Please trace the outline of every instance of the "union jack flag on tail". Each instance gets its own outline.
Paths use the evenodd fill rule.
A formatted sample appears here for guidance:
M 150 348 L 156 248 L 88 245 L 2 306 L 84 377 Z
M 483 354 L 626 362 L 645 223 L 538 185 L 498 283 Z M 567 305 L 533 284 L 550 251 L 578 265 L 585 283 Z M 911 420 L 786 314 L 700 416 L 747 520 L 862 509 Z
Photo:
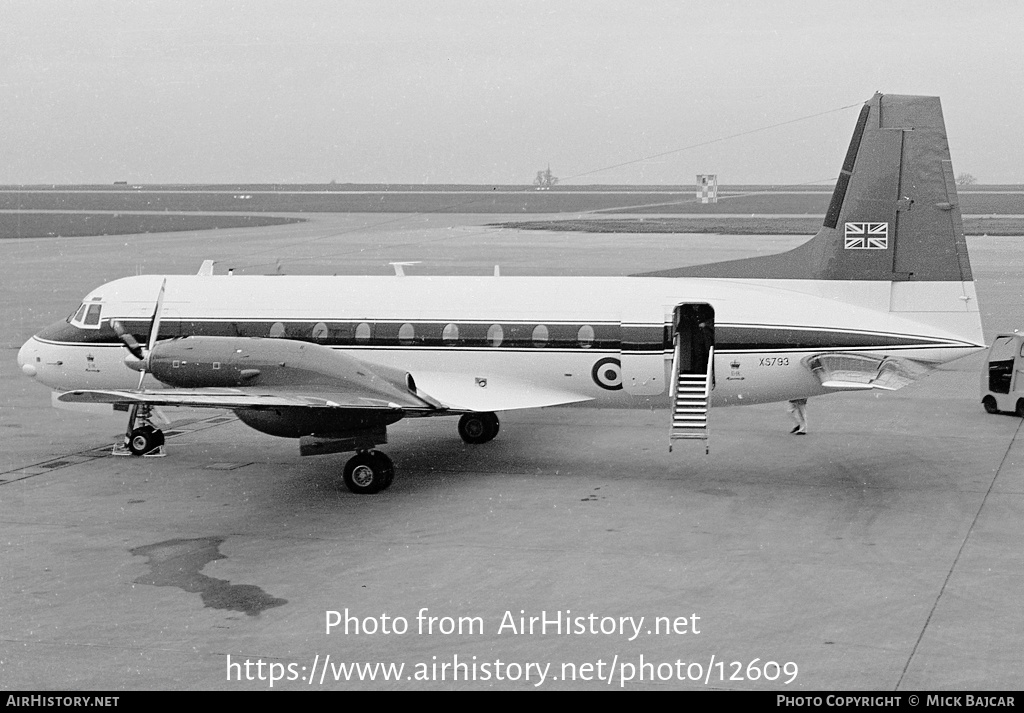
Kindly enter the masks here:
M 888 249 L 888 222 L 846 222 L 845 227 L 845 249 Z

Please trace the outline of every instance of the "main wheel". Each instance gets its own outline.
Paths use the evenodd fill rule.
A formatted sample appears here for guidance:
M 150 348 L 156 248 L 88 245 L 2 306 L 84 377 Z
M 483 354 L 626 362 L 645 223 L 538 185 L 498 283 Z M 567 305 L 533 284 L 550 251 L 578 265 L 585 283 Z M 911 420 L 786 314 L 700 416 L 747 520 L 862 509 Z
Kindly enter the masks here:
M 136 456 L 141 456 L 156 450 L 164 444 L 165 440 L 163 432 L 152 427 L 153 426 L 146 425 L 133 430 L 129 437 L 127 445 L 130 452 Z
M 380 490 L 387 490 L 391 485 L 394 478 L 394 467 L 390 457 L 379 451 L 373 450 L 368 453 L 377 462 L 383 473 L 383 479 Z
M 460 419 L 458 426 L 459 435 L 466 443 L 479 444 L 492 440 L 498 433 L 500 425 L 498 418 L 493 412 L 476 412 L 463 415 Z
M 343 474 L 343 479 L 346 486 L 353 494 L 374 494 L 388 487 L 393 479 L 393 466 L 390 459 L 384 454 L 378 451 L 359 452 L 346 463 Z
M 998 413 L 997 404 L 995 400 L 991 395 L 986 395 L 982 401 L 982 404 L 986 412 L 990 414 L 994 414 Z

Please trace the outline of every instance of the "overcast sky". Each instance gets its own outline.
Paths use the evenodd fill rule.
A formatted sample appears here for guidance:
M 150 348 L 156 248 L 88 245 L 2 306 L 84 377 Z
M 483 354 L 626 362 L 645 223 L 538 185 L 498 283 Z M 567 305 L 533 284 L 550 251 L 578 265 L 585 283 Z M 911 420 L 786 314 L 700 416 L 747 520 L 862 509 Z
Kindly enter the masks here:
M 969 172 L 983 183 L 1024 182 L 1024 91 L 1024 6 L 1017 2 L 781 1 L 570 2 L 505 0 L 245 2 L 0 1 L 0 183 L 257 182 L 527 183 L 547 164 L 568 183 L 693 183 L 695 173 L 719 173 L 721 183 L 802 183 L 835 179 L 858 109 L 833 110 L 867 100 L 875 91 L 941 96 L 956 173 Z M 599 169 L 824 112 L 822 116 L 608 170 Z

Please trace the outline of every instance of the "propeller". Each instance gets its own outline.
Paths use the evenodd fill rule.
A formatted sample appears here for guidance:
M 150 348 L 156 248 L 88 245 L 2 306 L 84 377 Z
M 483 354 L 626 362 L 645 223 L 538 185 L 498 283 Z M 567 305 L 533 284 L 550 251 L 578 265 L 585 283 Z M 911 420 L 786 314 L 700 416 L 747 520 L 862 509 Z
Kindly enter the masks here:
M 148 342 L 145 346 L 138 342 L 132 334 L 118 321 L 112 322 L 112 328 L 134 358 L 134 362 L 125 358 L 125 364 L 130 368 L 140 372 L 138 389 L 141 390 L 144 379 L 150 368 L 150 358 L 158 338 L 162 312 L 162 305 L 165 293 L 166 279 L 164 279 L 159 292 L 150 326 Z
M 116 334 L 122 341 L 131 354 L 136 360 L 141 361 L 144 359 L 144 346 L 138 342 L 132 334 L 126 330 L 120 321 L 116 320 L 112 322 L 112 326 Z

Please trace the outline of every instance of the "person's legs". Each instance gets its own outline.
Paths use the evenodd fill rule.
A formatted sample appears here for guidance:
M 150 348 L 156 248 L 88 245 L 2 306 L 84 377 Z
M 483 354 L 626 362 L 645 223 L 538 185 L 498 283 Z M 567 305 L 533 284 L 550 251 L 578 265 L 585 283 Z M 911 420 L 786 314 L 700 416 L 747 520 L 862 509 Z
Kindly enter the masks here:
M 788 405 L 788 410 L 796 425 L 791 429 L 791 434 L 806 435 L 806 401 L 801 399 L 796 400 L 791 400 Z

